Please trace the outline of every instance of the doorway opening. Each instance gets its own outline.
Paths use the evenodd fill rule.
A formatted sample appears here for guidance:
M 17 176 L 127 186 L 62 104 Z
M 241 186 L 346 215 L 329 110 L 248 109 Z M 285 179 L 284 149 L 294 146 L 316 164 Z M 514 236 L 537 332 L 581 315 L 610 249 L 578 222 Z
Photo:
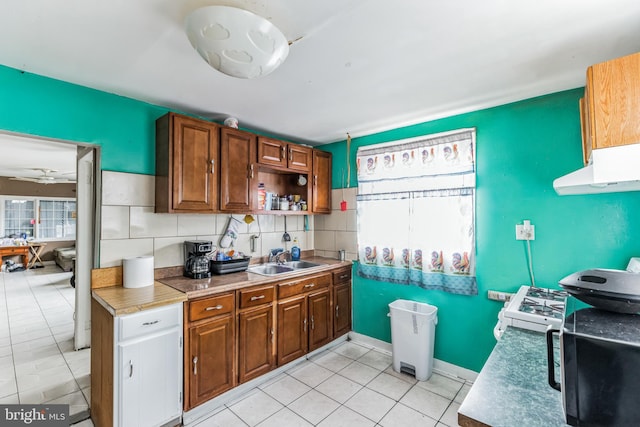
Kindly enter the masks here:
M 94 145 L 0 132 L 0 149 L 3 153 L 0 163 L 0 244 L 4 247 L 29 247 L 28 258 L 3 256 L 3 271 L 0 275 L 0 290 L 5 294 L 4 303 L 7 317 L 0 320 L 0 336 L 5 344 L 0 344 L 0 359 L 12 375 L 0 379 L 0 400 L 11 403 L 66 403 L 70 405 L 70 418 L 75 422 L 88 416 L 90 381 L 90 270 L 98 265 L 100 218 L 100 148 Z M 68 249 L 69 264 L 58 259 L 53 252 Z M 6 269 L 5 263 L 23 268 Z M 71 283 L 71 277 L 75 275 L 75 289 Z

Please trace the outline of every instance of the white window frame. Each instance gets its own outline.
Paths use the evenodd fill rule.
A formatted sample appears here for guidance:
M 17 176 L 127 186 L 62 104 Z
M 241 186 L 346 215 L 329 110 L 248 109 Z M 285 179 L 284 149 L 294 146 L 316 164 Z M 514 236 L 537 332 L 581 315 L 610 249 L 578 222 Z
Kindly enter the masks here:
M 77 198 L 57 197 L 44 197 L 22 196 L 6 196 L 0 196 L 0 238 L 5 236 L 5 201 L 10 200 L 18 200 L 33 201 L 36 219 L 36 222 L 34 228 L 34 234 L 33 239 L 39 241 L 45 242 L 62 241 L 74 241 L 77 237 L 69 238 L 40 238 L 40 225 L 39 221 L 40 209 L 40 201 L 55 201 L 76 202 L 76 213 L 77 211 Z

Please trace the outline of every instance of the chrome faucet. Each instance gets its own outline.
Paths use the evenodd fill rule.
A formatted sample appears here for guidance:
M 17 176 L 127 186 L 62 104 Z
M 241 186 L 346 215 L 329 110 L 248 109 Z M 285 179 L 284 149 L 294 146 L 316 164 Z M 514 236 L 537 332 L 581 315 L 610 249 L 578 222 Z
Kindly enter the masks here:
M 290 251 L 286 250 L 287 251 L 277 250 L 278 251 L 273 250 L 269 252 L 268 262 L 270 263 L 274 262 L 279 265 L 281 265 L 288 261 L 291 261 L 291 255 Z

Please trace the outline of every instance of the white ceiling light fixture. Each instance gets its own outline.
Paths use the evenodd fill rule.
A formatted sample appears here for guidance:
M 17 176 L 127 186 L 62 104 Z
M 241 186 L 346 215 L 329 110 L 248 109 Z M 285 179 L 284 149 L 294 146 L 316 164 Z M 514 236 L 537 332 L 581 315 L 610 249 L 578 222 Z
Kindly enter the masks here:
M 226 6 L 210 6 L 197 9 L 189 14 L 185 21 L 187 35 L 193 47 L 207 63 L 219 71 L 230 76 L 248 79 L 268 75 L 284 62 L 289 52 L 289 45 L 283 33 L 269 21 L 251 12 L 238 8 Z

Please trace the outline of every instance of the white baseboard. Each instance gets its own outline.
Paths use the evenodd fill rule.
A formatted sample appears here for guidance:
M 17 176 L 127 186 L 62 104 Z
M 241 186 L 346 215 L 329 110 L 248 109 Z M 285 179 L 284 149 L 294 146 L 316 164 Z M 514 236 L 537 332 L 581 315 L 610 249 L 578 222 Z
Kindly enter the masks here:
M 456 379 L 472 382 L 476 380 L 478 373 L 474 371 L 465 368 L 434 358 L 433 368 L 433 372 Z M 390 354 L 392 354 L 392 344 L 386 342 L 378 339 L 357 333 L 353 331 L 349 333 L 349 338 L 356 343 L 362 344 L 366 346 L 373 347 L 380 351 Z

